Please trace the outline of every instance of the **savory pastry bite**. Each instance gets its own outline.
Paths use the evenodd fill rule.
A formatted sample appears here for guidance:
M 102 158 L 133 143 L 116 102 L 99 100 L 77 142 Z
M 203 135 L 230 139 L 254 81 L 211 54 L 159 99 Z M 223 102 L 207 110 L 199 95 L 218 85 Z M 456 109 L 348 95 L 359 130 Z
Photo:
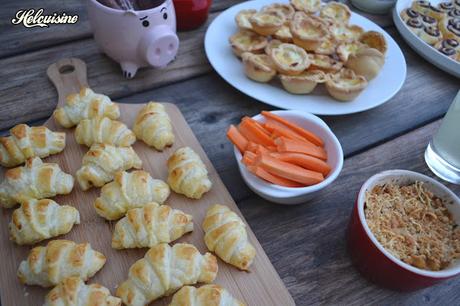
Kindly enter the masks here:
M 92 249 L 89 243 L 84 243 L 78 244 L 72 241 L 66 240 L 52 240 L 45 246 L 39 246 L 32 249 L 27 258 L 20 263 L 17 274 L 19 280 L 22 284 L 33 285 L 38 285 L 44 287 L 50 287 L 58 284 L 66 278 L 74 276 L 86 281 L 93 276 L 102 268 L 106 261 L 106 257 L 101 253 Z
M 354 71 L 350 69 L 343 69 L 339 72 L 334 74 L 330 74 L 325 83 L 327 91 L 331 96 L 340 101 L 350 101 L 354 99 L 367 87 L 368 83 L 365 77 L 360 75 L 356 75 Z
M 276 48 L 272 49 L 271 58 L 277 69 L 280 73 L 288 75 L 297 75 L 301 73 L 310 66 L 310 61 L 307 52 L 303 49 L 293 44 L 289 44 L 283 43 Z
M 409 19 L 406 21 L 406 25 L 410 31 L 411 31 L 417 36 L 419 36 L 424 26 L 421 20 L 417 18 L 415 20 L 415 18 L 413 19 Z
M 275 39 L 271 39 L 265 48 L 265 54 L 271 56 L 271 51 L 279 46 L 283 43 L 282 41 Z
M 268 5 L 263 7 L 261 11 L 276 11 L 282 14 L 284 17 L 286 21 L 292 19 L 295 12 L 294 8 L 289 4 L 279 3 L 274 3 L 270 5 Z
M 324 17 L 329 18 L 339 23 L 348 24 L 349 20 L 351 16 L 351 12 L 347 5 L 338 2 L 332 1 L 328 3 L 321 7 L 320 12 L 320 17 Z
M 298 11 L 302 11 L 308 14 L 312 14 L 316 13 L 320 10 L 321 6 L 321 0 L 290 0 L 291 5 Z
M 67 128 L 75 126 L 83 119 L 90 119 L 96 117 L 107 117 L 111 119 L 115 119 L 119 118 L 120 114 L 119 108 L 117 104 L 111 101 L 109 97 L 105 95 L 94 93 L 89 87 L 82 87 L 79 93 L 70 94 L 66 98 L 65 106 L 57 108 L 54 112 L 53 115 L 57 123 Z
M 128 279 L 119 285 L 116 291 L 116 296 L 120 297 L 125 305 L 130 306 L 142 306 L 147 305 L 161 297 L 169 295 L 186 285 L 193 285 L 199 283 L 212 283 L 216 277 L 218 269 L 216 257 L 209 253 L 203 255 L 191 244 L 180 243 L 170 246 L 166 243 L 162 243 L 155 246 L 148 250 L 144 257 L 133 264 L 129 270 Z
M 283 42 L 289 43 L 292 42 L 292 35 L 290 29 L 290 23 L 288 22 L 286 22 L 280 29 L 273 34 L 273 38 L 274 38 Z
M 90 119 L 83 119 L 76 128 L 75 133 L 75 138 L 77 143 L 86 145 L 88 148 L 95 143 L 100 143 L 126 147 L 127 146 L 131 146 L 136 140 L 135 134 L 123 123 L 119 121 L 109 119 L 108 117 L 97 117 Z
M 64 132 L 54 132 L 50 130 L 45 126 L 31 127 L 25 124 L 19 124 L 10 129 L 10 136 L 4 137 L 0 137 L 0 165 L 7 167 L 12 167 L 17 166 L 25 162 L 28 158 L 35 157 L 45 158 L 50 155 L 59 153 L 64 150 L 66 137 Z
M 310 54 L 309 56 L 311 64 L 310 65 L 309 70 L 319 70 L 323 71 L 327 73 L 330 72 L 334 73 L 342 69 L 343 65 L 343 63 L 336 60 L 329 56 L 325 55 L 314 54 Z
M 439 46 L 436 49 L 441 53 L 446 56 L 450 58 L 458 61 L 460 58 L 460 52 L 454 49 L 455 48 Z
M 411 8 L 407 8 L 403 10 L 402 10 L 400 14 L 401 17 L 404 22 L 407 22 L 407 20 L 412 19 L 417 19 L 422 17 L 422 15 L 418 12 L 414 10 Z
M 248 240 L 245 223 L 236 213 L 232 211 L 225 205 L 216 204 L 208 208 L 202 227 L 205 232 L 204 240 L 207 248 L 218 256 L 224 261 L 242 270 L 247 270 L 252 263 L 257 251 Z
M 335 53 L 336 49 L 337 41 L 331 36 L 326 36 L 321 43 L 314 51 L 317 54 L 328 55 L 332 55 Z
M 63 172 L 57 163 L 43 163 L 40 158 L 36 157 L 27 160 L 24 166 L 11 169 L 5 172 L 5 176 L 4 180 L 0 185 L 0 204 L 5 208 L 9 208 L 13 207 L 22 200 L 31 198 L 38 199 L 48 198 L 69 193 L 73 190 L 74 180 L 72 175 Z
M 323 71 L 319 70 L 310 70 L 310 69 L 298 75 L 292 76 L 284 75 L 280 75 L 281 84 L 285 90 L 293 94 L 307 94 L 311 92 L 316 88 L 317 84 L 324 83 L 326 80 L 326 75 Z
M 385 62 L 385 56 L 381 52 L 376 49 L 370 48 L 362 48 L 357 51 L 349 56 L 347 61 L 345 64 L 346 67 L 351 69 L 357 74 L 365 77 L 369 81 L 373 79 L 379 73 Z
M 328 29 L 321 23 L 312 18 L 302 12 L 296 12 L 292 21 L 291 22 L 291 31 L 293 38 L 294 43 L 308 51 L 315 51 L 329 34 Z
M 93 144 L 83 157 L 81 168 L 76 173 L 76 179 L 82 189 L 87 190 L 94 186 L 95 187 L 101 187 L 105 184 L 113 180 L 115 173 L 133 168 L 140 169 L 142 165 L 142 162 L 132 147 L 119 147 L 103 144 Z
M 262 53 L 267 45 L 268 39 L 264 36 L 258 34 L 254 32 L 247 30 L 240 30 L 229 38 L 232 49 L 234 53 L 237 57 L 241 57 L 241 54 L 245 52 L 258 53 Z
M 342 62 L 347 62 L 349 55 L 352 54 L 356 53 L 359 49 L 367 47 L 366 46 L 366 45 L 358 41 L 354 41 L 350 42 L 343 42 L 337 46 L 337 47 L 336 51 L 337 55 Z
M 208 177 L 208 172 L 205 165 L 202 161 L 198 154 L 193 151 L 190 147 L 182 147 L 175 152 L 167 161 L 168 173 L 167 181 L 172 190 L 189 198 L 196 199 L 200 199 L 204 193 L 208 192 L 211 188 L 212 184 Z
M 177 293 L 175 293 L 169 306 L 238 306 L 245 306 L 245 304 L 235 298 L 224 288 L 218 285 L 214 284 L 210 284 L 208 285 L 204 285 L 198 288 L 191 286 L 185 286 L 180 289 Z
M 445 18 L 439 22 L 439 28 L 442 34 L 444 39 L 451 39 L 460 40 L 460 17 L 454 18 L 449 18 L 447 17 Z
M 444 39 L 440 41 L 434 46 L 434 47 L 439 50 L 441 48 L 452 48 L 452 49 L 460 51 L 460 43 L 458 40 L 452 39 Z
M 286 19 L 284 15 L 278 11 L 271 10 L 267 11 L 260 11 L 250 17 L 250 21 L 252 26 L 252 30 L 257 33 L 264 36 L 268 36 L 273 34 L 280 29 L 283 24 L 285 23 Z
M 102 187 L 100 195 L 96 200 L 94 204 L 97 213 L 102 217 L 108 220 L 116 220 L 124 216 L 129 209 L 142 207 L 149 203 L 154 202 L 163 204 L 170 194 L 169 186 L 161 180 L 153 179 L 148 172 L 140 170 L 129 172 L 122 171 L 115 174 L 114 181 L 107 184 Z
M 160 205 L 153 202 L 147 204 L 141 208 L 136 208 L 128 210 L 125 216 L 116 223 L 112 238 L 112 247 L 116 249 L 138 248 L 149 247 L 162 243 L 168 243 L 178 239 L 186 233 L 193 231 L 193 217 L 180 210 L 174 209 L 167 205 Z
M 248 10 L 243 10 L 239 11 L 237 15 L 235 17 L 235 21 L 240 30 L 252 30 L 252 26 L 250 21 L 249 20 L 256 12 L 257 14 L 257 10 L 253 9 L 246 9 Z
M 453 2 L 452 1 L 448 1 L 446 2 L 442 2 L 438 4 L 437 8 L 442 11 L 444 12 L 448 12 L 455 8 L 455 6 Z
M 60 205 L 53 200 L 45 199 L 40 200 L 32 199 L 23 200 L 20 207 L 13 211 L 11 222 L 9 224 L 10 241 L 11 240 L 20 245 L 29 244 L 33 244 L 43 240 L 47 239 L 68 233 L 72 228 L 74 224 L 80 224 L 80 216 L 78 210 L 72 206 L 64 205 Z
M 46 295 L 44 306 L 88 306 L 92 305 L 97 306 L 121 306 L 122 300 L 111 295 L 110 291 L 105 287 L 98 284 L 91 284 L 87 285 L 78 277 L 69 277 L 63 280 Z
M 426 15 L 431 17 L 439 21 L 440 20 L 443 18 L 444 18 L 445 14 L 442 10 L 436 7 L 430 5 L 430 8 L 426 10 Z
M 356 25 L 348 25 L 339 23 L 335 23 L 329 27 L 329 31 L 332 35 L 336 41 L 340 42 L 347 41 L 351 41 L 358 40 L 360 37 L 364 32 L 364 31 L 360 26 Z
M 170 117 L 169 117 L 163 104 L 151 101 L 140 110 L 136 117 L 135 122 L 133 127 L 133 131 L 138 139 L 141 140 L 148 145 L 154 147 L 156 150 L 161 151 L 165 148 L 172 145 L 175 139 Z
M 437 26 L 438 22 L 439 21 L 430 16 L 426 15 L 422 15 L 421 18 L 421 20 L 424 26 Z
M 386 40 L 383 34 L 379 32 L 375 31 L 368 31 L 366 32 L 365 32 L 360 36 L 359 41 L 364 44 L 371 48 L 377 49 L 379 51 L 384 55 L 386 54 L 388 48 Z
M 274 65 L 271 59 L 268 55 L 264 54 L 253 54 L 248 52 L 242 53 L 242 59 L 246 76 L 251 79 L 258 82 L 268 82 L 273 79 L 276 74 L 276 70 Z
M 411 7 L 414 10 L 424 15 L 426 15 L 430 9 L 431 7 L 431 5 L 429 1 L 423 0 L 419 0 L 417 1 L 413 1 Z
M 437 27 L 427 26 L 426 25 L 423 29 L 423 31 L 421 31 L 419 37 L 424 41 L 430 45 L 435 45 L 435 44 L 442 39 L 441 33 Z

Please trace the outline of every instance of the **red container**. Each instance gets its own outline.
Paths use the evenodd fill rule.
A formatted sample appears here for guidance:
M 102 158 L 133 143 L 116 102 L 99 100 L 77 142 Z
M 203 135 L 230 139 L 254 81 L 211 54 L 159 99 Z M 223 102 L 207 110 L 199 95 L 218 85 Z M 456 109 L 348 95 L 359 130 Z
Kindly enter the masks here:
M 210 7 L 212 3 L 212 0 L 173 0 L 174 5 L 176 14 L 177 26 L 178 31 L 184 31 L 191 30 L 195 29 L 204 24 L 208 17 Z
M 374 175 L 365 182 L 360 191 L 353 210 L 348 230 L 348 248 L 352 261 L 362 275 L 371 281 L 377 284 L 394 290 L 403 291 L 411 291 L 420 289 L 434 285 L 442 281 L 460 274 L 460 263 L 458 260 L 447 268 L 441 271 L 431 271 L 419 269 L 405 263 L 395 257 L 383 248 L 371 232 L 366 223 L 364 212 L 365 193 L 376 185 L 392 182 L 398 184 L 405 185 L 413 183 L 417 181 L 425 182 L 425 187 L 432 191 L 437 196 L 454 204 L 446 206 L 452 214 L 457 224 L 460 224 L 460 200 L 446 187 L 432 178 L 415 172 L 404 170 L 390 170 Z

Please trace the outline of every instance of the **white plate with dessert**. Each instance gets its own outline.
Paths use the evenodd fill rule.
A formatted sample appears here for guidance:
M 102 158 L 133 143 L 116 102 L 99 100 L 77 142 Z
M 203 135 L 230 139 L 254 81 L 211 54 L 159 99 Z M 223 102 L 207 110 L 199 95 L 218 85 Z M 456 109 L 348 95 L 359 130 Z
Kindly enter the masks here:
M 277 2 L 270 0 L 256 0 L 242 3 L 229 8 L 218 16 L 208 28 L 205 38 L 205 51 L 211 64 L 220 76 L 238 90 L 262 102 L 284 109 L 300 110 L 322 115 L 340 115 L 360 112 L 379 106 L 393 97 L 403 85 L 406 75 L 406 64 L 404 56 L 396 42 L 381 28 L 371 21 L 351 11 L 344 4 L 326 4 L 316 0 L 292 0 L 290 8 L 287 1 Z
M 446 1 L 435 0 L 427 1 L 399 0 L 396 5 L 393 11 L 393 20 L 399 32 L 410 46 L 418 53 L 427 60 L 439 68 L 452 75 L 460 78 L 460 0 Z

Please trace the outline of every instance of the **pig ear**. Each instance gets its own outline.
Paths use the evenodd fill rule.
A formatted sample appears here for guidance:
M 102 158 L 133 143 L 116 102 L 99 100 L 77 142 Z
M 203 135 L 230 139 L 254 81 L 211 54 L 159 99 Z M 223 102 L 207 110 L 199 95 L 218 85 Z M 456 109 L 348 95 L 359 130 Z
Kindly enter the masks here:
M 126 15 L 131 15 L 137 17 L 137 15 L 136 11 L 132 10 L 128 10 L 123 13 Z

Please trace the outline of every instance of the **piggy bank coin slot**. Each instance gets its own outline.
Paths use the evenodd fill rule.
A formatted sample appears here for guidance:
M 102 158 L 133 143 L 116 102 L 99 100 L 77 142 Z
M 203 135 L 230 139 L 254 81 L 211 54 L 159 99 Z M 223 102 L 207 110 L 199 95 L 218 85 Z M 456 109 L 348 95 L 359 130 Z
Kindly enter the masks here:
M 68 65 L 65 65 L 59 68 L 59 73 L 62 74 L 69 74 L 75 71 L 75 67 L 72 65 L 66 64 Z

